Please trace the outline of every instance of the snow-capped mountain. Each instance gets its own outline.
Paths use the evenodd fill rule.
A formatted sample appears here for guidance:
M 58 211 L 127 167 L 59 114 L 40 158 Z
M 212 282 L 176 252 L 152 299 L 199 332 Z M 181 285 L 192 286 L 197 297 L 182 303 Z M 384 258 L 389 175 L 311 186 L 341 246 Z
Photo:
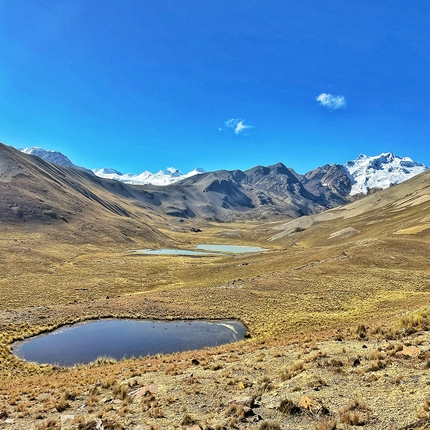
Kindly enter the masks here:
M 147 185 L 149 184 L 162 186 L 171 184 L 189 177 L 206 172 L 203 168 L 197 168 L 186 174 L 182 174 L 179 170 L 172 167 L 170 167 L 165 170 L 161 170 L 154 174 L 148 171 L 145 171 L 138 175 L 129 173 L 124 174 L 114 169 L 108 168 L 98 169 L 94 169 L 93 172 L 98 177 L 117 180 L 128 184 L 137 185 Z
M 388 151 L 377 156 L 368 156 L 361 154 L 358 158 L 343 165 L 337 164 L 319 167 L 303 175 L 296 175 L 307 190 L 316 195 L 323 195 L 329 200 L 335 199 L 337 205 L 349 201 L 347 197 L 362 194 L 368 194 L 370 190 L 384 189 L 404 181 L 428 169 L 423 163 L 413 161 L 410 157 L 400 157 Z M 111 179 L 134 185 L 168 185 L 198 174 L 207 173 L 203 168 L 197 168 L 186 174 L 182 174 L 178 169 L 171 167 L 156 173 L 145 171 L 138 175 L 130 173 L 124 174 L 112 168 L 106 168 L 89 170 L 72 163 L 68 157 L 57 151 L 52 151 L 37 147 L 21 149 L 21 151 L 28 154 L 39 156 L 47 161 L 68 167 L 80 169 L 102 178 Z
M 384 189 L 404 181 L 428 169 L 424 164 L 414 161 L 408 157 L 400 157 L 390 152 L 375 156 L 367 156 L 362 154 L 355 160 L 347 162 L 344 166 L 351 180 L 351 188 L 350 195 L 363 194 L 367 194 L 372 189 Z
M 100 177 L 109 177 L 106 175 L 115 175 L 122 176 L 123 174 L 119 171 L 115 169 L 111 168 L 103 168 L 99 169 L 92 169 L 93 173 Z
M 78 166 L 71 162 L 69 158 L 60 152 L 58 151 L 46 150 L 40 147 L 30 147 L 28 148 L 21 149 L 21 152 L 31 155 L 37 156 L 49 162 L 64 166 L 73 168 L 81 170 L 91 174 L 94 173 L 90 170 L 80 166 Z
M 197 168 L 187 174 L 183 174 L 177 169 L 170 167 L 165 170 L 161 170 L 157 173 L 154 174 L 148 171 L 145 171 L 138 175 L 129 173 L 123 174 L 119 171 L 112 168 L 106 168 L 89 170 L 89 169 L 76 165 L 65 155 L 58 151 L 46 150 L 40 147 L 33 147 L 29 148 L 20 149 L 24 153 L 37 156 L 49 162 L 68 167 L 79 169 L 102 178 L 113 179 L 126 183 L 136 185 L 146 185 L 150 184 L 155 185 L 167 185 L 192 176 L 207 172 L 201 168 Z

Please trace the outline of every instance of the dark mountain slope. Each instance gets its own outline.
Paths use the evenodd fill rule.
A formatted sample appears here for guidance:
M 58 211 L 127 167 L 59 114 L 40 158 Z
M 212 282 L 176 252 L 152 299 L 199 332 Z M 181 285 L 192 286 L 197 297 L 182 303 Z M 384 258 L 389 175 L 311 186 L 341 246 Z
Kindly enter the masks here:
M 157 200 L 161 201 L 161 209 L 168 214 L 187 217 L 196 216 L 214 220 L 223 221 L 238 219 L 266 219 L 295 218 L 320 212 L 331 206 L 326 203 L 326 198 L 314 194 L 306 189 L 300 181 L 305 178 L 279 163 L 268 167 L 258 166 L 243 172 L 239 170 L 231 171 L 224 170 L 197 175 L 171 185 L 160 188 L 153 186 L 136 187 L 151 193 Z
M 237 219 L 288 219 L 322 212 L 347 200 L 342 198 L 341 180 L 334 173 L 331 187 L 317 185 L 325 175 L 302 176 L 280 163 L 269 167 L 258 166 L 244 172 L 239 170 L 231 171 L 223 170 L 196 175 L 168 186 L 135 186 L 112 180 L 106 180 L 79 170 L 50 163 L 38 157 L 27 155 L 3 144 L 0 148 L 0 187 L 2 194 L 0 213 L 2 222 L 15 222 L 19 221 L 47 223 L 60 220 L 82 223 L 87 219 L 98 218 L 100 226 L 110 224 L 101 220 L 106 217 L 118 217 L 123 223 L 127 218 L 129 223 L 151 222 L 151 217 L 155 217 L 164 223 L 163 219 L 166 215 L 187 218 L 199 218 L 218 221 L 231 221 Z
M 134 199 L 133 195 L 123 184 L 106 181 L 82 171 L 53 164 L 36 157 L 25 154 L 10 147 L 0 144 L 0 225 L 15 227 L 25 224 L 31 231 L 44 231 L 61 236 L 73 237 L 77 242 L 88 241 L 88 234 L 94 235 L 91 240 L 116 241 L 127 241 L 131 237 L 138 238 L 144 242 L 161 244 L 168 242 L 168 238 L 147 223 L 152 221 L 147 212 L 130 203 Z
M 346 203 L 353 200 L 349 194 L 351 190 L 351 180 L 344 166 L 336 164 L 330 165 L 326 164 L 305 174 L 302 178 L 302 182 L 306 190 L 320 197 L 321 201 L 327 207 L 335 207 Z

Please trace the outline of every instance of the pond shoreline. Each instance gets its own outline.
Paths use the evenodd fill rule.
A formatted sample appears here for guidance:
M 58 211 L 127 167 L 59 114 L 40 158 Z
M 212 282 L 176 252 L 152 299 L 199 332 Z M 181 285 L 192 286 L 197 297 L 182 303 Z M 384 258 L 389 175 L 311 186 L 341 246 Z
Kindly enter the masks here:
M 78 322 L 73 324 L 65 324 L 52 330 L 37 334 L 31 337 L 16 341 L 12 344 L 11 353 L 16 357 L 26 362 L 67 366 L 79 364 L 87 364 L 102 356 L 108 356 L 117 359 L 160 354 L 168 354 L 214 347 L 243 340 L 249 337 L 248 329 L 241 321 L 233 319 L 173 319 L 169 320 L 139 319 L 129 318 L 102 318 Z
M 194 249 L 171 249 L 167 248 L 153 249 L 143 249 L 126 251 L 134 254 L 131 255 L 164 255 L 169 256 L 173 255 L 188 256 L 223 256 L 235 254 L 239 254 L 260 253 L 268 250 L 268 249 L 255 246 L 236 245 L 214 244 L 199 244 L 194 247 Z

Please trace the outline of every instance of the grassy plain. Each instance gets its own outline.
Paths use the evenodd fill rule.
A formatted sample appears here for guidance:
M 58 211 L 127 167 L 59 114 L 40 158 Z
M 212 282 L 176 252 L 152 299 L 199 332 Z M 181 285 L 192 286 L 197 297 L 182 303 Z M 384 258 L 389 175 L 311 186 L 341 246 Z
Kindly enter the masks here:
M 87 240 L 73 241 L 73 225 L 68 225 L 69 236 L 50 234 L 50 226 L 5 226 L 1 237 L 0 278 L 0 428 L 153 429 L 193 428 L 316 429 L 353 428 L 356 424 L 371 429 L 428 428 L 430 401 L 427 384 L 430 365 L 430 339 L 427 330 L 430 278 L 430 224 L 428 201 L 418 193 L 415 201 L 411 194 L 406 205 L 391 195 L 377 194 L 345 208 L 315 217 L 306 229 L 292 229 L 282 223 L 244 222 L 224 224 L 156 218 L 153 225 L 170 244 L 190 248 L 199 243 L 257 244 L 269 250 L 261 254 L 200 257 L 134 255 L 130 250 L 151 246 L 151 241 L 133 232 L 116 241 L 89 235 Z M 104 358 L 91 365 L 66 369 L 24 363 L 11 354 L 11 342 L 72 322 L 110 316 L 163 319 L 192 318 L 238 318 L 248 325 L 250 340 L 213 349 L 115 362 Z

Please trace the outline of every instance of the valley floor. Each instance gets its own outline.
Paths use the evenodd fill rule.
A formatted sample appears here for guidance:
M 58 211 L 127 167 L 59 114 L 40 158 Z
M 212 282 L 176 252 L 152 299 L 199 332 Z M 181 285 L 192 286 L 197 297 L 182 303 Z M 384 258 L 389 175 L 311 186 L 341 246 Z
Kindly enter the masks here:
M 428 302 L 430 298 L 429 242 L 419 237 L 336 237 L 324 246 L 324 238 L 332 233 L 322 224 L 312 242 L 306 232 L 295 232 L 273 245 L 265 241 L 272 232 L 272 225 L 212 226 L 197 236 L 170 231 L 172 238 L 191 247 L 197 243 L 231 243 L 237 232 L 236 244 L 259 244 L 271 249 L 261 254 L 194 258 L 190 257 L 135 256 L 125 251 L 131 248 L 108 250 L 101 246 L 80 246 L 46 243 L 38 236 L 3 237 L 6 252 L 0 262 L 4 275 L 0 280 L 1 299 L 0 309 L 0 429 L 229 429 L 345 429 L 359 426 L 370 429 L 408 429 L 429 428 L 430 397 L 429 393 L 430 345 Z M 209 318 L 238 318 L 247 325 L 252 339 L 212 349 L 114 362 L 103 358 L 90 365 L 66 369 L 21 362 L 11 354 L 11 342 L 69 323 L 103 317 L 174 319 Z

